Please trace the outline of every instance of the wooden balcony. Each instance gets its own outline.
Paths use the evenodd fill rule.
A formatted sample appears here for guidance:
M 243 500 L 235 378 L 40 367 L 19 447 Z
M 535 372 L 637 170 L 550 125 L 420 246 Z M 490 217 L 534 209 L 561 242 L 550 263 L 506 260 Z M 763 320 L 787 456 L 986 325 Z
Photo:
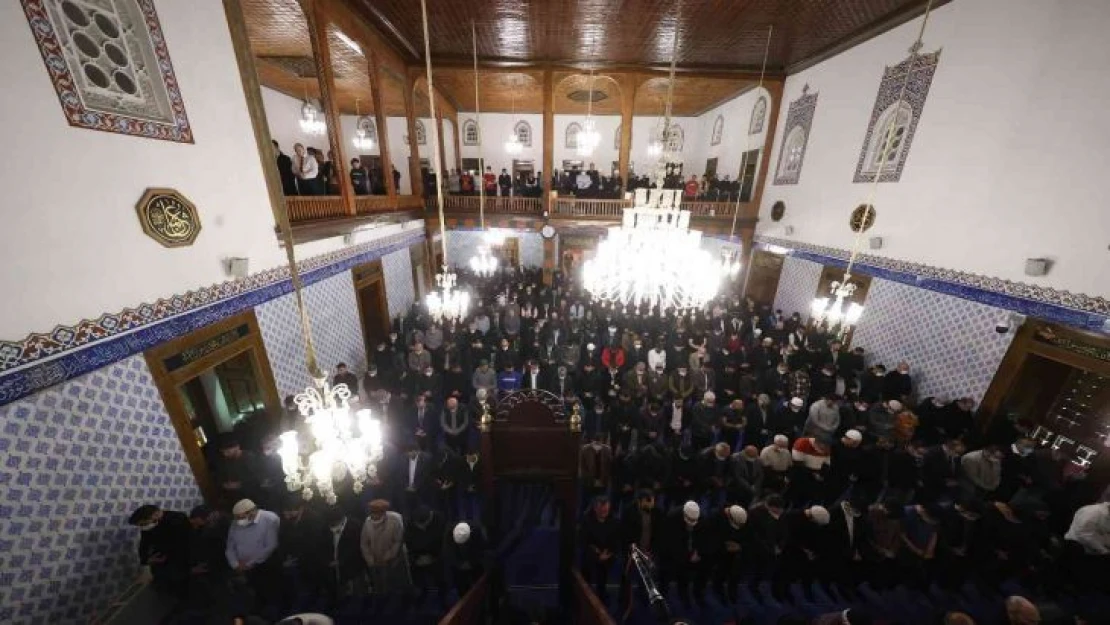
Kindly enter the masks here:
M 625 208 L 630 208 L 633 204 L 632 200 L 616 199 L 591 199 L 571 197 L 549 198 L 501 197 L 486 197 L 484 210 L 489 215 L 499 215 L 542 218 L 546 203 L 552 220 L 619 221 Z M 691 217 L 696 220 L 729 221 L 739 209 L 738 222 L 753 221 L 757 218 L 758 207 L 749 202 L 705 201 L 683 201 L 682 208 L 691 211 Z M 479 196 L 445 195 L 444 200 L 445 213 L 457 215 L 479 214 Z M 427 211 L 436 212 L 436 202 L 433 197 L 427 203 Z
M 543 199 L 530 197 L 484 197 L 484 211 L 491 214 L 531 216 L 542 216 L 543 210 Z M 481 197 L 475 195 L 444 195 L 444 212 L 459 213 L 479 213 Z M 429 200 L 428 205 L 431 211 L 436 211 L 436 201 L 434 197 Z
M 334 219 L 339 219 L 349 217 L 341 197 L 337 196 L 287 196 L 286 200 L 290 221 L 294 224 Z
M 398 196 L 368 195 L 355 197 L 355 215 L 348 211 L 341 196 L 289 196 L 285 198 L 295 242 L 299 243 L 346 234 L 357 228 L 379 223 L 396 223 L 422 217 L 423 202 L 420 196 L 402 195 Z

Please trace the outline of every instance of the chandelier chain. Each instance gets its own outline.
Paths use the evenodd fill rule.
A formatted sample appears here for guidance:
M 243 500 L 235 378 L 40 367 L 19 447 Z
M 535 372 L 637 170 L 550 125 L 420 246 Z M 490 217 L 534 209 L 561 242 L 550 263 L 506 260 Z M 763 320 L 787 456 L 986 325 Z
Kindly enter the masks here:
M 759 95 L 762 91 L 769 52 L 770 45 L 773 33 L 773 23 L 768 28 L 767 36 L 759 81 L 756 91 L 756 100 L 753 104 L 753 109 L 758 100 Z M 744 170 L 740 171 L 739 189 L 736 200 L 729 238 L 730 243 L 735 235 L 735 230 L 744 184 Z M 748 131 L 746 141 L 745 154 L 749 153 L 751 149 L 751 139 L 752 135 Z M 747 166 L 746 162 L 742 157 L 742 165 Z M 755 179 L 753 175 L 753 188 L 755 183 Z
M 440 148 L 439 131 L 436 114 L 430 50 L 430 43 L 428 21 L 426 5 L 426 0 L 421 0 L 421 4 L 425 53 L 426 85 L 428 94 L 430 114 L 432 121 L 433 152 L 435 156 L 433 167 L 437 164 L 442 165 L 443 156 Z M 449 266 L 448 253 L 448 236 L 445 224 L 443 191 L 441 182 L 442 172 L 436 178 L 436 195 L 441 237 L 441 249 L 444 267 Z
M 476 119 L 479 168 L 478 174 L 480 179 L 479 186 L 479 203 L 480 229 L 485 230 L 484 203 L 485 199 L 484 188 L 484 154 L 482 148 L 482 134 L 480 122 L 481 109 L 480 111 L 479 77 L 475 20 L 471 20 L 473 65 L 474 71 L 475 115 Z

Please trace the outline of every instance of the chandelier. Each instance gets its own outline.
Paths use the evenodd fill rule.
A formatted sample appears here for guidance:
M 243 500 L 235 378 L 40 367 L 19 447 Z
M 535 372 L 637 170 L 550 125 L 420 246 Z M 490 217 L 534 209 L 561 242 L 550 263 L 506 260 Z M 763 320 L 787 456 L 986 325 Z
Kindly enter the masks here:
M 889 156 L 895 150 L 883 149 L 874 177 L 868 199 L 865 203 L 863 213 L 858 221 L 854 218 L 849 222 L 855 234 L 844 275 L 841 281 L 834 281 L 830 286 L 831 297 L 816 297 L 811 304 L 811 312 L 814 322 L 818 325 L 826 322 L 830 329 L 839 325 L 838 333 L 842 338 L 861 319 L 865 307 L 850 300 L 857 287 L 851 282 L 852 272 L 861 252 L 863 235 L 874 219 L 874 200 Z M 914 73 L 914 67 L 923 44 L 923 37 L 931 12 L 932 0 L 926 6 L 921 25 L 916 39 L 910 48 L 910 62 L 894 107 L 902 106 L 910 79 Z M 896 124 L 890 124 L 881 145 L 891 146 Z
M 356 98 L 355 104 L 356 106 L 356 127 L 355 136 L 352 140 L 352 143 L 355 148 L 363 152 L 368 152 L 374 149 L 375 143 L 373 139 L 369 136 L 368 130 L 372 123 L 369 118 L 365 118 L 360 115 L 359 108 L 359 99 Z
M 323 135 L 326 131 L 326 124 L 318 108 L 310 101 L 306 97 L 301 108 L 301 118 L 299 122 L 302 131 L 310 135 Z
M 470 295 L 467 291 L 456 288 L 457 274 L 445 265 L 443 269 L 436 277 L 437 290 L 430 291 L 424 299 L 430 316 L 437 321 L 457 322 L 465 317 L 469 308 Z
M 607 238 L 600 242 L 594 257 L 583 265 L 583 284 L 592 297 L 608 304 L 623 307 L 656 307 L 661 311 L 669 308 L 680 311 L 702 308 L 716 295 L 719 284 L 718 273 L 711 255 L 701 248 L 701 232 L 689 229 L 690 211 L 678 209 L 680 190 L 654 190 L 636 189 L 634 208 L 625 209 L 621 226 L 609 228 Z
M 577 132 L 576 139 L 576 148 L 578 156 L 591 156 L 600 144 L 600 134 L 596 129 L 595 121 L 592 117 L 592 104 L 594 97 L 594 74 L 591 68 L 588 89 L 587 114 L 581 129 Z
M 653 157 L 657 157 L 661 155 L 663 151 L 663 143 L 657 138 L 653 138 L 649 144 L 647 148 L 648 155 Z
M 488 245 L 482 245 L 478 247 L 477 254 L 470 259 L 470 266 L 472 271 L 477 275 L 481 277 L 490 277 L 497 271 L 498 265 L 498 261 L 497 257 L 493 255 Z
M 719 272 L 723 279 L 735 279 L 739 274 L 741 267 L 741 253 L 739 249 L 722 248 L 721 253 L 721 258 L 719 261 Z
M 383 436 L 380 421 L 372 417 L 370 409 L 361 409 L 353 414 L 348 403 L 352 393 L 344 383 L 331 388 L 325 376 L 315 380 L 315 387 L 310 387 L 295 397 L 299 413 L 309 427 L 315 450 L 308 454 L 298 440 L 299 432 L 292 430 L 281 434 L 279 453 L 287 487 L 292 492 L 300 491 L 304 500 L 311 500 L 318 492 L 328 504 L 334 505 L 337 500 L 335 485 L 349 477 L 354 493 L 360 493 L 367 481 L 377 478 L 376 463 L 383 458 Z
M 514 131 L 503 145 L 506 152 L 511 155 L 517 155 L 521 153 L 523 149 L 523 144 L 521 144 L 518 137 Z

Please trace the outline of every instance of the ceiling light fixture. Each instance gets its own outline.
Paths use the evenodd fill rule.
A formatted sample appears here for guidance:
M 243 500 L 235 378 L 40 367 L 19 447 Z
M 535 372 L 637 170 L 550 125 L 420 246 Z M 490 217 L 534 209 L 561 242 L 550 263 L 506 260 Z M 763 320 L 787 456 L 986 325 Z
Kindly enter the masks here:
M 375 145 L 375 141 L 370 137 L 367 129 L 371 123 L 368 117 L 364 119 L 360 114 L 359 107 L 359 99 L 356 98 L 355 102 L 356 114 L 356 127 L 355 136 L 352 140 L 353 146 L 358 150 L 365 153 L 374 149 Z
M 587 115 L 576 137 L 576 147 L 578 156 L 591 156 L 600 144 L 600 134 L 596 129 L 596 125 L 592 115 L 592 104 L 594 97 L 594 70 L 591 68 L 589 76 Z
M 299 121 L 300 127 L 304 133 L 314 136 L 323 135 L 326 131 L 326 124 L 318 107 L 309 99 L 308 94 L 307 86 L 304 87 L 305 96 L 301 108 L 301 117 Z
M 431 291 L 426 295 L 425 302 L 430 316 L 436 321 L 456 322 L 464 318 L 469 307 L 470 294 L 457 288 L 457 274 L 450 268 L 448 252 L 448 234 L 444 212 L 443 184 L 435 184 L 443 264 L 441 271 L 436 277 L 437 289 Z M 426 0 L 421 0 L 422 17 L 425 53 L 426 84 L 428 93 L 430 117 L 437 120 L 436 114 Z M 432 143 L 435 156 L 435 163 L 443 163 L 438 124 L 432 123 Z
M 851 282 L 853 269 L 861 252 L 864 232 L 868 229 L 865 224 L 871 223 L 873 219 L 874 203 L 882 173 L 889 156 L 894 150 L 884 149 L 872 184 L 859 227 L 854 227 L 855 235 L 843 278 L 830 284 L 830 297 L 816 297 L 811 304 L 812 321 L 817 325 L 827 324 L 828 329 L 836 328 L 838 336 L 843 337 L 857 324 L 864 311 L 864 305 L 850 301 L 858 286 Z M 911 58 L 895 106 L 901 106 L 911 78 L 931 12 L 933 1 L 929 0 L 926 5 L 922 23 L 917 38 L 910 48 Z M 891 145 L 896 124 L 890 124 L 882 145 L 887 146 Z

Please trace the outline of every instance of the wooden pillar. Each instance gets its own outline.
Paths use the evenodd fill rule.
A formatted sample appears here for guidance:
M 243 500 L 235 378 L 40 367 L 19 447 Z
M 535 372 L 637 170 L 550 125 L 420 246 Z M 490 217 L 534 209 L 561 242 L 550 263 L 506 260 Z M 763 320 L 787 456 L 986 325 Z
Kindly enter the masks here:
M 633 117 L 636 92 L 640 83 L 640 77 L 636 75 L 622 77 L 620 81 L 621 91 L 621 127 L 619 157 L 619 174 L 623 181 L 624 189 L 628 189 Z
M 412 194 L 423 197 L 423 187 L 419 161 L 420 157 L 416 133 L 415 92 L 416 76 L 411 70 L 406 78 L 404 89 L 404 100 L 406 113 L 410 154 L 409 162 L 410 180 L 410 185 L 412 189 Z
M 543 159 L 542 164 L 545 180 L 540 181 L 542 187 L 545 191 L 545 197 L 550 198 L 552 190 L 550 180 L 555 171 L 553 151 L 554 147 L 554 115 L 553 111 L 554 101 L 554 76 L 552 70 L 546 69 L 543 76 Z
M 462 169 L 461 144 L 460 142 L 461 128 L 459 121 L 458 113 L 456 112 L 453 117 L 454 131 L 453 135 L 455 151 L 455 169 L 461 171 Z
M 367 63 L 372 92 L 372 103 L 374 107 L 381 165 L 388 197 L 395 197 L 398 192 L 394 183 L 392 159 L 389 148 L 389 138 L 385 111 L 379 60 L 375 51 L 364 43 L 363 47 L 367 52 Z
M 335 97 L 335 81 L 327 32 L 328 20 L 320 3 L 314 0 L 301 0 L 309 31 L 311 45 L 317 72 L 317 80 L 321 96 L 322 107 L 326 118 L 328 140 L 333 154 L 332 162 L 333 174 L 338 177 L 340 193 L 348 215 L 356 215 L 356 208 L 353 190 L 348 181 L 341 133 L 340 114 Z
M 439 161 L 435 166 L 439 170 L 437 179 L 438 183 L 442 185 L 446 182 L 446 175 L 447 167 L 444 136 L 443 116 L 438 105 L 435 122 L 437 125 L 437 136 L 439 151 Z

